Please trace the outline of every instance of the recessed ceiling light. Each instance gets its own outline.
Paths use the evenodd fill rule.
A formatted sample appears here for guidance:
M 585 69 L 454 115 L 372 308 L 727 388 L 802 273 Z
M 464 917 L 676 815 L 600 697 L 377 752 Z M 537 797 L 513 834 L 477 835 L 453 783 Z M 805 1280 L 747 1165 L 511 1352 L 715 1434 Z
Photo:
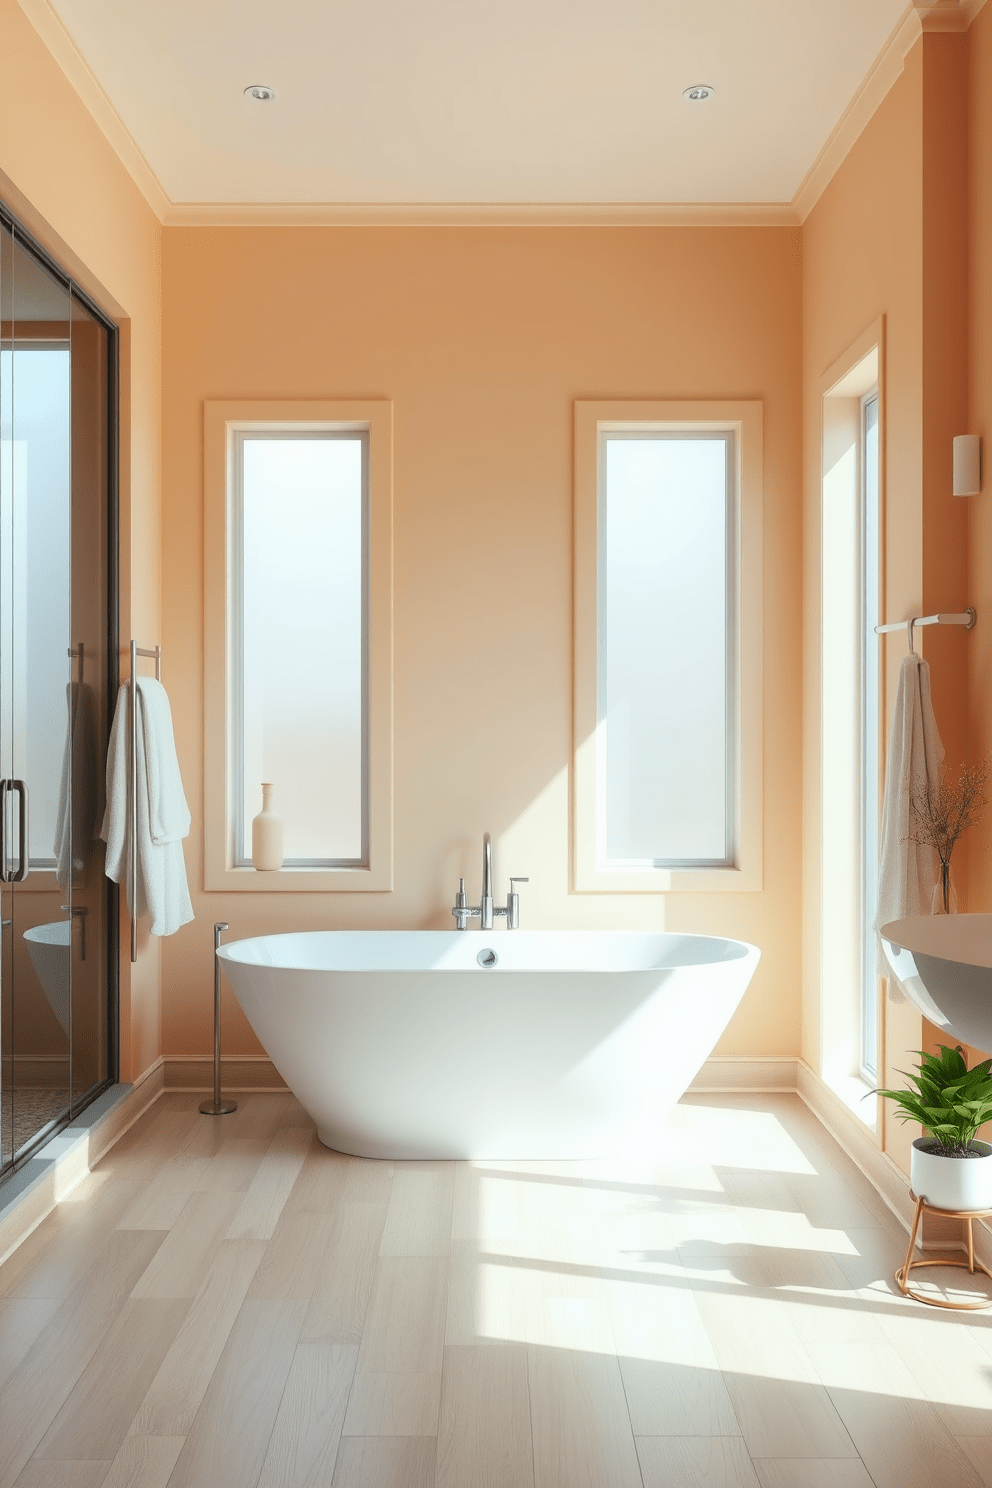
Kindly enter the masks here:
M 250 85 L 244 89 L 244 95 L 258 101 L 272 101 L 276 97 L 274 88 L 265 85 Z
M 689 101 L 702 101 L 710 98 L 713 94 L 715 90 L 709 85 L 701 85 L 693 86 L 684 90 L 682 97 Z

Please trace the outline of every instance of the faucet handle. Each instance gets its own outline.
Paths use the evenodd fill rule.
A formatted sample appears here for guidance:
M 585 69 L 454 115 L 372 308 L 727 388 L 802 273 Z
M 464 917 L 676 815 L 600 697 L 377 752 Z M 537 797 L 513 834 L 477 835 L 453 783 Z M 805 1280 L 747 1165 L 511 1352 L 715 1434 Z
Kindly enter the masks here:
M 512 930 L 519 928 L 519 896 L 514 887 L 515 884 L 529 882 L 529 878 L 517 876 L 509 879 L 509 889 L 507 897 L 507 906 L 505 912 L 507 919 L 507 928 Z

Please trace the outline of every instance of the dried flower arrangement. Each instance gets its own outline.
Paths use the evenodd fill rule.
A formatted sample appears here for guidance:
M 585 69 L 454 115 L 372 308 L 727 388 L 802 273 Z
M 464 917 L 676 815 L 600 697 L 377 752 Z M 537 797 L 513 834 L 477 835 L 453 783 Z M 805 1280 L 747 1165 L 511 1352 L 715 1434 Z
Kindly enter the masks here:
M 943 913 L 950 913 L 950 860 L 956 841 L 963 831 L 981 820 L 989 803 L 987 791 L 992 777 L 992 753 L 974 766 L 962 764 L 957 781 L 948 780 L 945 768 L 941 767 L 936 791 L 931 791 L 925 783 L 911 793 L 912 828 L 908 840 L 935 849 L 941 865 L 940 890 Z

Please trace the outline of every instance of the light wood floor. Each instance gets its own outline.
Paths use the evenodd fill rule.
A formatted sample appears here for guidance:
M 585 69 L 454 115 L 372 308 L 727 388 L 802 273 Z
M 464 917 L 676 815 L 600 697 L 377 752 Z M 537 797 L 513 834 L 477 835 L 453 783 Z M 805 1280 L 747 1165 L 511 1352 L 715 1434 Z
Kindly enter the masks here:
M 292 1097 L 248 1095 L 231 1118 L 200 1117 L 195 1096 L 164 1096 L 0 1269 L 0 1488 L 330 1488 L 945 1488 L 992 1486 L 992 1314 L 950 1315 L 903 1300 L 890 1280 L 906 1239 L 874 1192 L 795 1097 L 704 1097 L 681 1104 L 652 1154 L 596 1163 L 378 1163 L 326 1152 Z

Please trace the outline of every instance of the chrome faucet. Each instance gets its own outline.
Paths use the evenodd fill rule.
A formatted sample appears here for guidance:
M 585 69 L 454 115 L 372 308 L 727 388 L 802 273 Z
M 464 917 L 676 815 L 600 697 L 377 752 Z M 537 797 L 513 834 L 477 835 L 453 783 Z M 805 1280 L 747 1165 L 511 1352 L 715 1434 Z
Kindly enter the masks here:
M 519 895 L 514 888 L 515 883 L 530 882 L 528 877 L 511 877 L 506 906 L 494 906 L 492 878 L 492 850 L 490 833 L 485 831 L 483 839 L 483 860 L 481 901 L 478 906 L 470 907 L 467 902 L 464 877 L 459 878 L 459 887 L 452 910 L 458 930 L 466 930 L 470 918 L 476 917 L 480 918 L 480 928 L 484 930 L 493 929 L 494 917 L 506 917 L 508 929 L 519 929 Z

